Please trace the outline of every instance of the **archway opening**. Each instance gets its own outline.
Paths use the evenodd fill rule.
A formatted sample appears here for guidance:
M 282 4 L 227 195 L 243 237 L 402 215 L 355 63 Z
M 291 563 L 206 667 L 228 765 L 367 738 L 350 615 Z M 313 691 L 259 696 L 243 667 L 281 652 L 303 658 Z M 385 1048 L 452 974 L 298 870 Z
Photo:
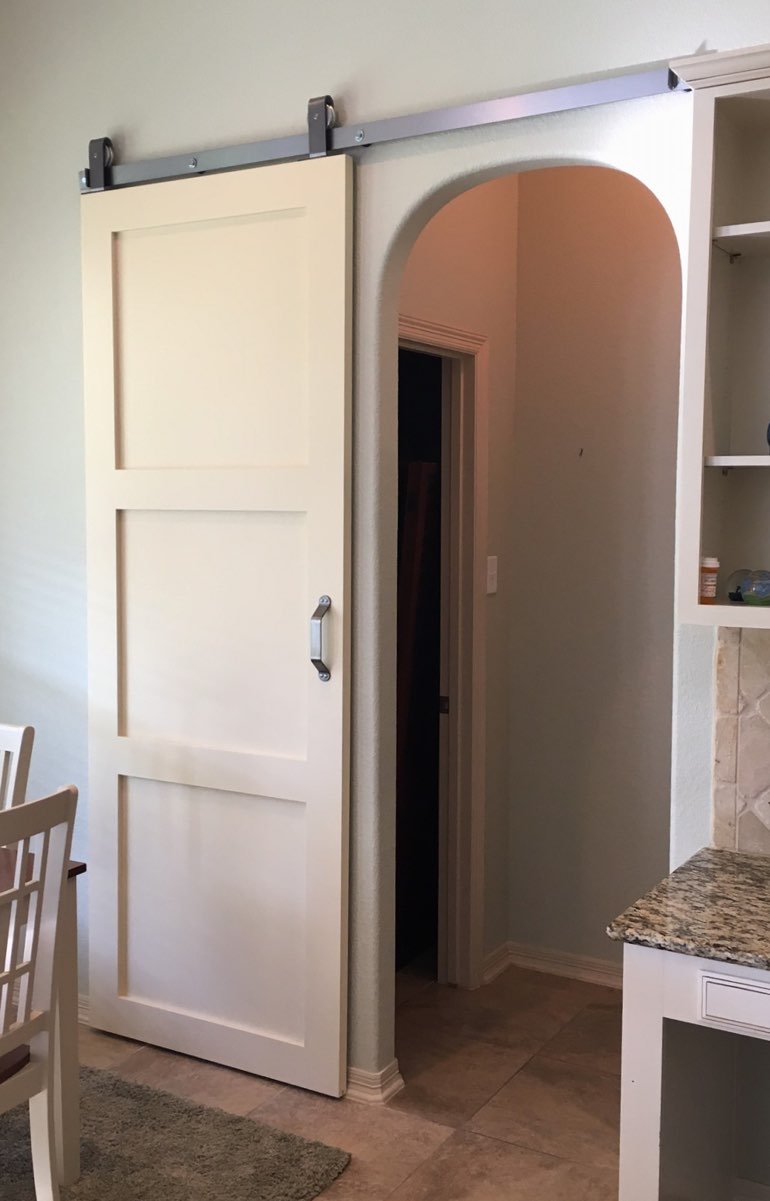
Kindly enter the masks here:
M 619 963 L 603 934 L 608 920 L 665 874 L 668 867 L 673 633 L 674 520 L 681 297 L 680 264 L 675 235 L 660 202 L 638 179 L 609 168 L 570 165 L 511 174 L 471 187 L 444 206 L 420 232 L 404 269 L 400 295 L 398 696 L 396 1053 L 408 1088 L 428 1059 L 440 1078 L 442 1050 L 426 1053 L 426 1033 L 491 1045 L 516 1035 L 553 1038 L 550 994 L 574 998 L 558 1011 L 570 1022 L 589 985 L 620 983 Z M 518 1009 L 511 982 L 524 967 L 542 972 L 532 1004 Z M 474 1001 L 448 992 L 452 984 L 482 988 Z

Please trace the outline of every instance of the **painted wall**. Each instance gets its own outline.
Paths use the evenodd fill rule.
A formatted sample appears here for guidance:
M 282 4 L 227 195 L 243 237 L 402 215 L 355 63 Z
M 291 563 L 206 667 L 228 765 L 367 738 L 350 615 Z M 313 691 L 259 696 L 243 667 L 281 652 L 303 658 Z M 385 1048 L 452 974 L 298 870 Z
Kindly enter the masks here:
M 770 40 L 770 13 L 764 0 L 621 4 L 614 0 L 589 0 L 572 10 L 555 0 L 537 5 L 486 0 L 470 9 L 456 1 L 415 6 L 403 0 L 365 10 L 348 0 L 335 6 L 333 20 L 320 22 L 305 0 L 266 10 L 248 0 L 234 0 L 224 8 L 199 0 L 161 0 L 149 7 L 74 0 L 64 11 L 50 0 L 8 0 L 0 16 L 0 239 L 0 506 L 0 719 L 32 721 L 39 729 L 32 788 L 42 790 L 68 778 L 86 786 L 83 444 L 77 178 L 90 138 L 109 132 L 125 158 L 180 151 L 302 129 L 307 98 L 331 90 L 345 115 L 357 120 L 499 93 L 539 82 L 694 52 L 700 45 L 723 49 Z M 608 162 L 646 178 L 669 209 L 681 239 L 686 237 L 690 103 L 680 96 L 526 122 L 523 126 L 454 135 L 367 152 L 359 175 L 357 274 L 356 563 L 356 678 L 352 813 L 351 1058 L 358 1067 L 379 1068 L 392 1056 L 392 940 L 385 932 L 392 913 L 392 683 L 394 655 L 392 554 L 396 537 L 385 512 L 394 461 L 391 399 L 394 395 L 396 283 L 412 238 L 470 171 L 481 180 L 522 162 Z M 701 700 L 710 676 L 711 632 L 678 633 L 675 715 L 674 851 L 679 856 L 701 843 L 711 815 L 699 781 L 710 780 L 710 703 Z M 84 792 L 77 841 L 78 853 L 86 852 Z
M 603 935 L 608 920 L 665 874 L 668 865 L 673 637 L 674 496 L 680 313 L 680 262 L 670 222 L 654 197 L 629 176 L 588 168 L 571 168 L 511 175 L 470 190 L 442 209 L 419 236 L 406 266 L 400 301 L 402 313 L 479 332 L 490 338 L 489 552 L 500 555 L 500 588 L 487 603 L 487 818 L 485 904 L 487 953 L 508 941 L 606 959 L 619 951 Z
M 515 586 L 512 593 L 511 718 L 510 937 L 513 941 L 602 959 L 620 952 L 603 934 L 608 921 L 666 874 L 668 866 L 673 635 L 674 517 L 681 297 L 679 257 L 671 224 L 656 199 L 629 176 L 584 167 L 528 173 L 520 179 L 516 401 L 510 498 Z
M 510 175 L 469 190 L 443 208 L 423 230 L 409 258 L 404 275 L 399 304 L 401 313 L 487 337 L 489 345 L 489 382 L 488 405 L 489 435 L 489 553 L 500 553 L 498 593 L 487 599 L 487 789 L 485 885 L 485 950 L 490 951 L 508 939 L 508 814 L 510 790 L 508 754 L 510 687 L 507 665 L 510 655 L 510 619 L 512 574 L 508 552 L 510 513 L 500 482 L 508 479 L 512 452 L 516 313 L 516 243 L 518 176 Z

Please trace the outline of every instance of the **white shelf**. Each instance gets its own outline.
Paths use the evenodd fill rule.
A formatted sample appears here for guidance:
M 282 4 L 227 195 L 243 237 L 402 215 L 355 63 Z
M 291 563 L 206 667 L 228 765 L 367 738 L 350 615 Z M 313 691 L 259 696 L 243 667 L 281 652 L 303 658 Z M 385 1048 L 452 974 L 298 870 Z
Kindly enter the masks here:
M 764 455 L 743 455 L 711 456 L 705 458 L 705 467 L 732 468 L 770 468 L 770 451 Z
M 713 232 L 713 238 L 721 248 L 728 253 L 749 256 L 763 256 L 770 255 L 770 221 L 721 226 L 715 228 Z
M 738 603 L 722 603 L 707 605 L 696 603 L 682 613 L 682 620 L 686 623 L 712 625 L 737 628 L 749 628 L 770 629 L 770 606 L 754 606 Z

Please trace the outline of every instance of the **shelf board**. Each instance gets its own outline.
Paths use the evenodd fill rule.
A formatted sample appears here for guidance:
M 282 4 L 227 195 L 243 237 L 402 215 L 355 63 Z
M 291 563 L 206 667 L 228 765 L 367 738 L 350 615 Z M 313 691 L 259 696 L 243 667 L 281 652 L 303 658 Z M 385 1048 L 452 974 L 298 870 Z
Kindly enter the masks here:
M 764 455 L 740 455 L 708 456 L 705 460 L 705 467 L 730 468 L 770 468 L 770 452 Z
M 719 603 L 711 605 L 696 604 L 687 612 L 681 614 L 681 620 L 687 623 L 738 628 L 749 628 L 770 629 L 770 606 L 753 606 L 744 604 Z
M 770 221 L 721 226 L 714 228 L 713 237 L 718 246 L 727 253 L 754 257 L 770 255 Z

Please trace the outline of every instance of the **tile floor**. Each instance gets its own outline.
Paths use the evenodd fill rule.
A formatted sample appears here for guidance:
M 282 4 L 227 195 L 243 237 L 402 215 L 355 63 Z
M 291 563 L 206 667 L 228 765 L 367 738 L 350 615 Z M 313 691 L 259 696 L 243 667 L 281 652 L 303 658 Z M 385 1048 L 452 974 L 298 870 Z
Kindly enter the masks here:
M 409 970 L 398 975 L 397 1050 L 406 1088 L 384 1108 L 325 1098 L 81 1027 L 81 1061 L 207 1104 L 346 1149 L 353 1156 L 349 1168 L 323 1196 L 331 1201 L 588 1201 L 616 1200 L 619 1100 L 620 994 L 616 991 L 511 967 L 494 982 L 471 994 L 440 986 Z

